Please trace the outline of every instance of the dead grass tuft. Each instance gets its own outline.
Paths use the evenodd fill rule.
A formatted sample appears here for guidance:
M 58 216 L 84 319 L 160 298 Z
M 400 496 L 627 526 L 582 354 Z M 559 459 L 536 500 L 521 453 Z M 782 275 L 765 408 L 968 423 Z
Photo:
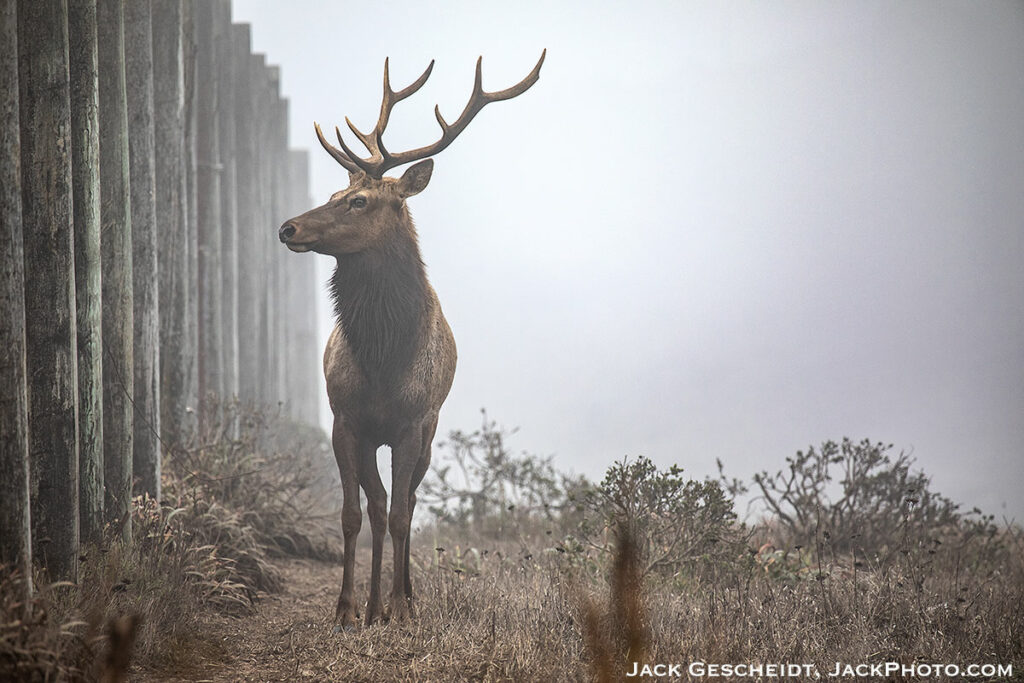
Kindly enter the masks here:
M 647 654 L 650 644 L 650 636 L 643 595 L 644 589 L 644 573 L 638 547 L 627 527 L 618 531 L 615 553 L 612 562 L 610 589 L 607 610 L 602 612 L 592 598 L 584 598 L 584 632 L 594 673 L 597 680 L 610 682 L 622 679 L 623 664 L 631 669 L 634 665 L 643 666 L 647 660 Z
M 170 464 L 182 493 L 197 491 L 238 513 L 238 521 L 250 529 L 254 539 L 270 557 L 303 557 L 328 561 L 341 561 L 340 540 L 335 522 L 340 516 L 340 485 L 331 447 L 322 429 L 292 422 L 268 411 L 244 407 L 235 402 L 221 405 L 216 412 L 219 417 L 191 447 L 181 450 Z
M 108 627 L 109 646 L 104 661 L 102 674 L 100 679 L 101 683 L 119 683 L 127 679 L 128 670 L 131 662 L 133 648 L 141 618 L 137 615 L 127 615 L 111 622 Z
M 78 624 L 50 611 L 49 606 L 52 594 L 68 588 L 67 584 L 43 585 L 28 603 L 22 601 L 16 575 L 0 573 L 0 681 L 14 681 L 83 680 L 85 671 L 75 665 L 90 646 L 76 635 Z

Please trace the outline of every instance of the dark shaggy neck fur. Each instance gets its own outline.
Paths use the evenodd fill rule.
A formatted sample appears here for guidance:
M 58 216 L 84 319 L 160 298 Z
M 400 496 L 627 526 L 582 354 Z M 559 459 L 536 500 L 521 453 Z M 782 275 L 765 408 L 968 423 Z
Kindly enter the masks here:
M 413 360 L 419 330 L 426 304 L 427 279 L 414 234 L 402 224 L 394 226 L 396 236 L 377 248 L 338 257 L 336 269 L 331 282 L 331 291 L 337 317 L 358 363 L 373 390 L 386 390 L 396 387 Z

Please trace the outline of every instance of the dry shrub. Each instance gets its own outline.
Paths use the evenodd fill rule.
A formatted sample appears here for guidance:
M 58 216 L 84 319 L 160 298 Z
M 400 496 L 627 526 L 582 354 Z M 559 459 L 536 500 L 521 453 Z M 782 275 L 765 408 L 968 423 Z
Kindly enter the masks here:
M 772 474 L 766 470 L 754 475 L 752 488 L 769 513 L 780 545 L 811 547 L 825 539 L 838 553 L 854 552 L 882 563 L 893 561 L 909 536 L 947 534 L 958 531 L 985 532 L 984 524 L 970 526 L 970 520 L 960 513 L 958 505 L 931 488 L 930 478 L 922 471 L 912 472 L 915 460 L 907 453 L 892 454 L 892 445 L 866 439 L 856 442 L 844 437 L 840 442 L 829 441 L 787 457 L 785 467 Z M 745 492 L 748 486 L 733 479 L 729 484 L 735 493 Z
M 280 573 L 267 561 L 265 549 L 260 545 L 252 528 L 243 521 L 242 515 L 207 497 L 203 492 L 194 490 L 182 496 L 173 485 L 166 488 L 164 501 L 159 505 L 147 496 L 134 499 L 135 535 L 134 550 L 157 561 L 156 565 L 147 568 L 166 576 L 176 576 L 188 583 L 204 603 L 215 606 L 223 613 L 239 615 L 250 613 L 259 593 L 277 591 L 280 587 Z
M 271 412 L 230 402 L 219 406 L 213 413 L 219 417 L 211 422 L 196 444 L 178 452 L 168 465 L 174 471 L 181 495 L 197 490 L 210 499 L 238 512 L 240 521 L 250 528 L 255 540 L 271 556 L 305 557 L 330 561 L 341 561 L 336 525 L 323 523 L 340 519 L 340 486 L 330 443 L 321 429 L 296 423 Z
M 433 456 L 431 469 L 416 494 L 438 522 L 465 530 L 500 537 L 520 526 L 560 519 L 571 506 L 570 496 L 582 483 L 582 479 L 558 471 L 554 468 L 551 457 L 542 457 L 525 452 L 515 455 L 507 443 L 517 429 L 507 429 L 488 417 L 483 409 L 481 428 L 470 432 L 455 430 L 450 432 L 447 439 L 438 443 Z

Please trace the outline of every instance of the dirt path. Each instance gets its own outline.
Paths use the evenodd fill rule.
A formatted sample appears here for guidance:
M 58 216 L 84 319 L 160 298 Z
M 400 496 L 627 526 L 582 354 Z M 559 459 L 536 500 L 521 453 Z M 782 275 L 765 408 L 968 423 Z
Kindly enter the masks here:
M 345 680 L 342 660 L 346 654 L 337 637 L 332 637 L 331 624 L 340 576 L 340 567 L 307 560 L 279 560 L 275 562 L 283 573 L 285 589 L 280 593 L 263 597 L 255 614 L 241 619 L 213 617 L 204 622 L 210 641 L 194 650 L 191 657 L 180 657 L 174 671 L 148 671 L 139 679 L 145 681 L 208 681 L 212 683 L 314 680 Z
M 413 548 L 418 600 L 415 619 L 399 623 L 385 622 L 343 634 L 333 633 L 334 608 L 342 573 L 340 565 L 306 560 L 275 560 L 284 580 L 282 592 L 262 598 L 255 613 L 241 619 L 207 615 L 197 626 L 168 643 L 161 669 L 135 672 L 129 680 L 143 682 L 198 682 L 343 681 L 347 682 L 509 680 L 587 680 L 582 638 L 575 624 L 572 592 L 549 570 L 527 563 L 514 552 L 466 553 L 465 559 L 481 569 L 471 573 L 463 568 L 461 559 L 450 565 L 445 559 L 434 565 Z M 356 596 L 367 596 L 368 568 L 356 562 Z M 390 579 L 386 570 L 381 585 L 387 587 Z M 459 556 L 457 545 L 447 552 Z

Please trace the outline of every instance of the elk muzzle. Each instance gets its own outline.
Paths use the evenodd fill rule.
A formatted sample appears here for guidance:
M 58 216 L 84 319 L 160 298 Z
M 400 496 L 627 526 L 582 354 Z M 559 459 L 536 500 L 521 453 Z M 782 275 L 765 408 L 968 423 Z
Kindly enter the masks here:
M 282 244 L 287 244 L 294 237 L 297 232 L 297 229 L 290 221 L 283 224 L 279 230 L 279 238 Z

